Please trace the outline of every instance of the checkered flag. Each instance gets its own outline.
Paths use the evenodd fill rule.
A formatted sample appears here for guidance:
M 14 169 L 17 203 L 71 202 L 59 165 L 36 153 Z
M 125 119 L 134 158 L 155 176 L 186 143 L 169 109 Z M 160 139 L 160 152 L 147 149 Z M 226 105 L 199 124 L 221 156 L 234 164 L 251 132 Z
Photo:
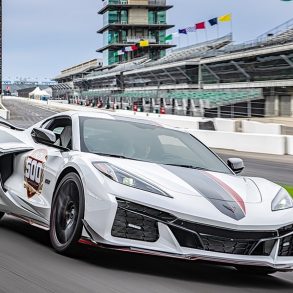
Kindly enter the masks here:
M 186 30 L 188 32 L 196 32 L 196 28 L 194 26 L 192 27 L 187 27 Z

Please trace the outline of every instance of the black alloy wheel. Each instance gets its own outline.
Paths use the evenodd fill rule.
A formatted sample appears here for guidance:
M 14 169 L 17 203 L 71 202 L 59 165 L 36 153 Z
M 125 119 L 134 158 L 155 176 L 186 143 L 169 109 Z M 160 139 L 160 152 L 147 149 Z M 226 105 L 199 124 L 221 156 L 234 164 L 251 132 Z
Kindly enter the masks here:
M 58 252 L 64 254 L 70 254 L 75 250 L 77 243 L 81 236 L 83 226 L 82 221 L 84 214 L 84 194 L 81 180 L 76 173 L 69 173 L 60 182 L 56 190 L 53 201 L 50 222 L 50 238 L 53 248 Z

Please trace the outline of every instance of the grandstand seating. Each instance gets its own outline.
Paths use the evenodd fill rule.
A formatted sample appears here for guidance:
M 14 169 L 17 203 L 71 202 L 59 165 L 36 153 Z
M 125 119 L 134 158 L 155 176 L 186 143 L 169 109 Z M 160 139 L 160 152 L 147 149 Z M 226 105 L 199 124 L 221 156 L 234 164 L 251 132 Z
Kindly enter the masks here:
M 90 98 L 103 97 L 112 95 L 110 91 L 97 91 L 93 90 L 95 91 L 83 91 L 82 94 L 83 97 Z
M 262 98 L 262 91 L 259 89 L 250 89 L 248 90 L 241 90 L 209 91 L 204 91 L 200 90 L 194 91 L 173 91 L 162 93 L 163 92 L 158 93 L 158 91 L 131 91 L 118 94 L 112 95 L 114 97 L 119 98 L 123 97 L 131 99 L 132 101 L 136 101 L 140 98 L 160 98 L 182 100 L 182 99 L 189 100 L 187 99 L 196 100 L 202 102 L 205 108 L 210 108 L 243 102 L 260 99 Z

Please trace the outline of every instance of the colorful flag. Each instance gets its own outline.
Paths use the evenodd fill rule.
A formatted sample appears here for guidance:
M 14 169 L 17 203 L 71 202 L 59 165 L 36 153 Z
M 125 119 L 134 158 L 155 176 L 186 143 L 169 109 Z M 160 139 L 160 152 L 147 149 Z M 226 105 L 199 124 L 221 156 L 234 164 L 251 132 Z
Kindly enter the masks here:
M 131 46 L 132 50 L 133 51 L 137 51 L 138 49 L 139 48 L 135 45 L 133 45 Z
M 213 18 L 209 20 L 208 21 L 211 26 L 217 25 L 218 23 L 218 18 L 216 17 L 217 18 Z
M 200 29 L 205 29 L 205 22 L 201 22 L 196 24 L 195 23 L 195 28 L 199 30 Z
M 187 30 L 185 29 L 179 29 L 178 32 L 180 34 L 187 34 Z
M 173 40 L 173 36 L 171 33 L 169 36 L 168 34 L 165 38 L 165 41 L 172 41 Z
M 129 52 L 133 51 L 131 46 L 127 46 L 129 47 L 125 47 L 125 52 Z
M 186 30 L 188 32 L 196 32 L 196 28 L 194 26 L 192 27 L 187 27 Z
M 231 14 L 227 14 L 220 17 L 217 19 L 221 22 L 230 22 L 232 19 L 232 14 L 230 13 Z
M 149 41 L 147 40 L 141 40 L 139 43 L 140 47 L 148 47 L 149 45 Z

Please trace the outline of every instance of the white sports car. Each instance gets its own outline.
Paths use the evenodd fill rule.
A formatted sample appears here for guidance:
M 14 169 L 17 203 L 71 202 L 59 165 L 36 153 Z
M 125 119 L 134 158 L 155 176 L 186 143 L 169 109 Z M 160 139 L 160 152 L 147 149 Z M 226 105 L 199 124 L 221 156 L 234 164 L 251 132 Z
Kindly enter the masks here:
M 293 270 L 293 201 L 287 192 L 279 186 L 264 179 L 236 176 L 245 167 L 241 159 L 229 159 L 227 165 L 207 147 L 187 132 L 165 127 L 155 123 L 102 113 L 65 112 L 51 117 L 26 130 L 19 129 L 4 121 L 0 122 L 0 218 L 6 213 L 24 220 L 31 224 L 50 231 L 51 244 L 60 253 L 70 253 L 78 242 L 124 251 L 228 264 L 240 269 L 262 274 Z

